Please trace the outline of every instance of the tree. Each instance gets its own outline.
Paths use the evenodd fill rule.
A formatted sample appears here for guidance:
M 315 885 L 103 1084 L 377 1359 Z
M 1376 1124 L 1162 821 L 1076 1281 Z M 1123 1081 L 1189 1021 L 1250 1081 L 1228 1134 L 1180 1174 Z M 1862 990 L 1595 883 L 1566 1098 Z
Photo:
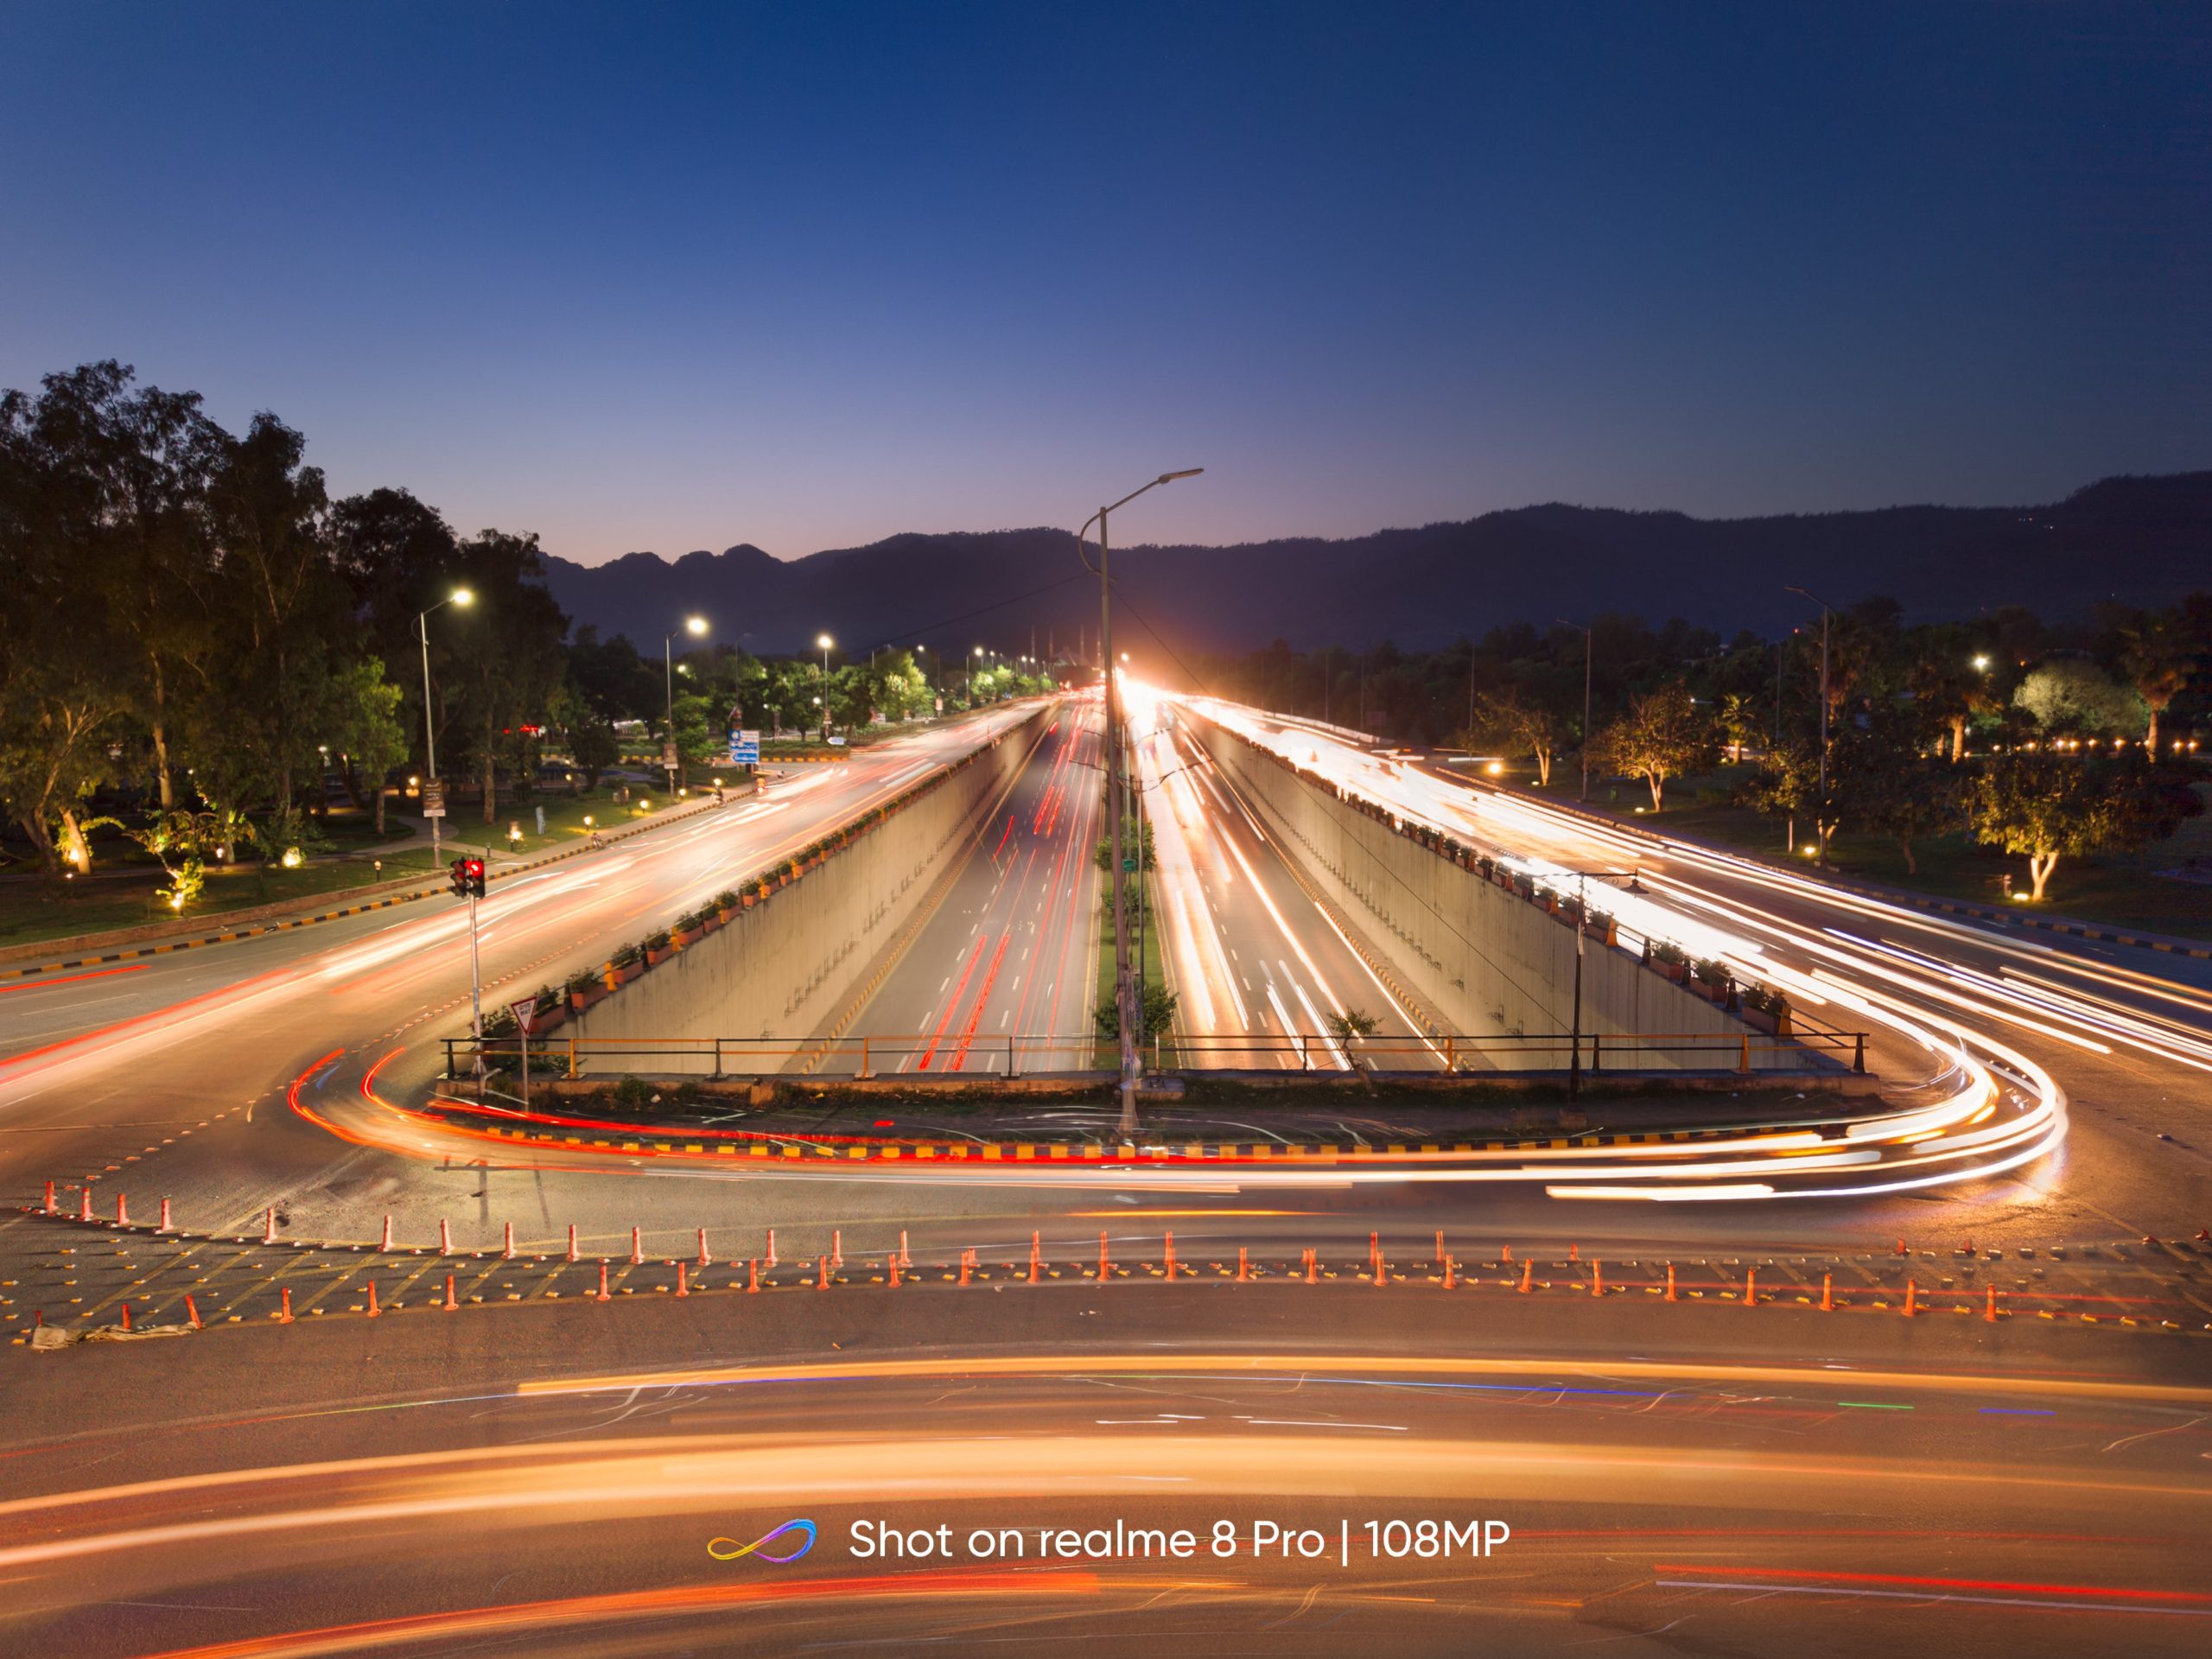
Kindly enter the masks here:
M 1731 762 L 1741 763 L 1745 745 L 1757 741 L 1765 731 L 1761 708 L 1751 695 L 1739 691 L 1724 692 L 1717 702 L 1715 727 L 1720 741 L 1729 747 Z
M 1967 728 L 1975 716 L 1999 712 L 2004 705 L 1993 677 L 1993 655 L 1976 636 L 1955 624 L 1916 630 L 1906 648 L 1910 654 L 1904 681 L 1918 708 L 1930 724 L 1948 733 L 1952 763 L 1964 760 Z
M 1816 740 L 1795 735 L 1769 748 L 1758 770 L 1740 791 L 1743 801 L 1764 816 L 1810 823 L 1814 828 L 1816 849 L 1825 859 L 1827 845 L 1840 823 L 1840 800 L 1835 787 L 1838 779 L 1831 771 L 1827 791 L 1822 792 L 1821 756 Z
M 383 661 L 372 656 L 346 664 L 332 677 L 330 704 L 325 727 L 334 751 L 342 756 L 349 787 L 358 805 L 365 791 L 372 801 L 375 831 L 381 837 L 385 829 L 386 779 L 391 770 L 405 761 L 410 750 L 408 733 L 400 720 L 401 688 L 386 681 Z
M 1967 804 L 1970 823 L 1979 840 L 2029 857 L 2033 899 L 2041 901 L 2058 860 L 2128 849 L 2170 834 L 2181 820 L 2203 810 L 2184 776 L 2141 760 L 2083 760 L 2069 756 L 2015 753 L 1993 759 L 1976 779 Z
M 1465 747 L 1479 749 L 1492 747 L 1509 752 L 1525 752 L 1533 755 L 1538 768 L 1540 785 L 1547 786 L 1563 724 L 1558 715 L 1531 695 L 1510 685 L 1478 695 L 1474 701 L 1472 718 L 1464 735 Z
M 2121 626 L 2120 668 L 2148 712 L 2146 747 L 2154 756 L 2158 753 L 2160 720 L 2175 698 L 2185 689 L 2196 667 L 2202 645 L 2192 638 L 2179 613 L 2164 612 L 2134 615 Z
M 1654 811 L 1662 810 L 1665 780 L 1708 763 L 1714 748 L 1709 727 L 1696 708 L 1686 684 L 1677 680 L 1633 699 L 1625 715 L 1599 734 L 1594 753 L 1606 765 L 1621 772 L 1642 777 L 1648 783 Z
M 572 762 L 585 773 L 587 789 L 597 789 L 601 773 L 620 759 L 620 742 L 613 725 L 569 681 L 564 680 L 547 699 L 546 723 L 558 734 Z
M 486 530 L 460 545 L 458 573 L 474 595 L 467 653 L 457 671 L 480 785 L 484 823 L 498 820 L 498 766 L 504 752 L 518 776 L 525 776 L 531 748 L 522 727 L 540 724 L 563 671 L 562 647 L 568 620 L 537 579 L 543 573 L 537 537 Z
M 1877 717 L 1866 733 L 1852 733 L 1835 750 L 1841 774 L 1840 792 L 1853 820 L 1869 830 L 1896 841 L 1910 874 L 1917 874 L 1914 842 L 1955 827 L 1961 820 L 1964 791 L 1955 766 L 1925 756 L 1916 735 L 1901 714 L 1891 712 Z
M 1340 1012 L 1332 1012 L 1324 1016 L 1324 1023 L 1330 1034 L 1339 1046 L 1348 1049 L 1354 1041 L 1372 1035 L 1377 1027 L 1376 1018 L 1356 1008 L 1348 1008 Z
M 1172 1027 L 1179 1008 L 1179 996 L 1159 982 L 1146 980 L 1141 987 L 1141 1041 L 1150 1041 L 1165 1035 Z M 1094 1027 L 1102 1041 L 1119 1042 L 1121 1032 L 1121 1016 L 1116 1000 L 1110 997 L 1100 1002 L 1094 1012 Z
M 2028 674 L 2015 691 L 2013 703 L 2033 717 L 2046 734 L 2078 733 L 2098 735 L 2112 734 L 2133 740 L 2142 738 L 2152 716 L 2145 699 L 2133 688 L 2115 682 L 2094 663 L 2077 658 L 2060 658 L 2043 664 Z
M 1125 856 L 1132 853 L 1138 858 L 1140 870 L 1148 873 L 1157 868 L 1152 823 L 1147 819 L 1139 822 L 1135 827 L 1136 847 L 1130 849 L 1128 833 L 1125 827 Z M 1094 861 L 1096 868 L 1110 874 L 1112 863 L 1112 844 L 1110 839 L 1102 839 L 1096 845 Z

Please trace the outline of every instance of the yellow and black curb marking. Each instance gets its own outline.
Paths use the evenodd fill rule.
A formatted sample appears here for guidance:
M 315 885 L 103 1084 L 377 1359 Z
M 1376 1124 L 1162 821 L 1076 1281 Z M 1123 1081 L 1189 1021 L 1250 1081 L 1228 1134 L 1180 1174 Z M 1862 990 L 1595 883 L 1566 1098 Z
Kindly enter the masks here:
M 512 1117 L 448 1104 L 410 1109 L 408 1114 L 446 1128 L 500 1142 L 556 1149 L 687 1154 L 761 1160 L 830 1162 L 1272 1163 L 1323 1165 L 1515 1151 L 1547 1152 L 1580 1148 L 1694 1144 L 1718 1141 L 1757 1142 L 1770 1135 L 1795 1139 L 1800 1131 L 1713 1128 L 1422 1142 L 1225 1142 L 1205 1141 L 1098 1142 L 810 1138 L 804 1135 L 721 1135 L 618 1124 L 516 1124 Z
M 1645 1308 L 1658 1301 L 1866 1315 L 1969 1318 L 2002 1324 L 2022 1319 L 2201 1337 L 2212 1330 L 2202 1302 L 2181 1279 L 2202 1267 L 2186 1255 L 2139 1262 L 2124 1247 L 2090 1246 L 2005 1258 L 2004 1251 L 1743 1258 L 1637 1255 L 1596 1261 L 1552 1245 L 1532 1256 L 1491 1243 L 1440 1255 L 1424 1243 L 1396 1260 L 1387 1244 L 1356 1258 L 1340 1244 L 1327 1258 L 1278 1240 L 1256 1249 L 1188 1237 L 1180 1260 L 1172 1234 L 1111 1234 L 1103 1251 L 1087 1237 L 1026 1249 L 963 1250 L 956 1260 L 914 1261 L 883 1242 L 872 1250 L 815 1249 L 783 1259 L 697 1254 L 696 1229 L 655 1228 L 660 1249 L 632 1250 L 630 1235 L 589 1238 L 571 1260 L 563 1242 L 532 1241 L 505 1250 L 381 1249 L 360 1243 L 258 1240 L 111 1226 L 34 1212 L 0 1280 L 0 1329 L 16 1346 L 59 1344 L 133 1334 L 184 1334 L 225 1326 L 640 1296 L 713 1298 L 870 1287 L 956 1293 L 961 1287 L 1196 1281 L 1224 1288 L 1256 1282 L 1293 1294 L 1307 1287 L 1419 1294 L 1428 1288 L 1485 1299 L 1576 1297 Z

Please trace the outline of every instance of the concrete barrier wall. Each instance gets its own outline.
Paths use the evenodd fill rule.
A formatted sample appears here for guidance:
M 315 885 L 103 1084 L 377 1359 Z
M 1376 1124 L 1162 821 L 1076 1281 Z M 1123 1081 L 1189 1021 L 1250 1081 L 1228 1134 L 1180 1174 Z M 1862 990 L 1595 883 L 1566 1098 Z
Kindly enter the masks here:
M 836 1014 L 874 958 L 892 940 L 947 861 L 976 830 L 986 809 L 1002 797 L 1050 723 L 1047 708 L 1012 728 L 925 795 L 830 855 L 823 863 L 573 1018 L 550 1044 L 557 1052 L 565 1039 L 645 1040 L 679 1038 L 804 1039 Z M 634 1070 L 639 1076 L 711 1071 L 712 1057 L 640 1054 Z M 725 1071 L 778 1071 L 793 1058 L 741 1059 L 734 1050 Z
M 1473 1037 L 1564 1033 L 1570 1029 L 1575 960 L 1575 931 L 1543 909 L 1431 849 L 1303 778 L 1269 753 L 1194 713 L 1188 726 L 1315 889 L 1341 908 L 1388 958 L 1395 975 L 1457 1033 Z M 1583 959 L 1581 1030 L 1609 1037 L 1640 1033 L 1739 1039 L 1751 1028 L 1703 997 L 1643 965 L 1638 957 L 1591 938 Z M 1624 1055 L 1619 1065 L 1641 1070 L 1726 1068 L 1726 1055 Z M 1754 1066 L 1778 1067 L 1805 1063 L 1785 1054 L 1753 1052 Z M 1529 1063 L 1522 1054 L 1505 1060 L 1515 1068 Z

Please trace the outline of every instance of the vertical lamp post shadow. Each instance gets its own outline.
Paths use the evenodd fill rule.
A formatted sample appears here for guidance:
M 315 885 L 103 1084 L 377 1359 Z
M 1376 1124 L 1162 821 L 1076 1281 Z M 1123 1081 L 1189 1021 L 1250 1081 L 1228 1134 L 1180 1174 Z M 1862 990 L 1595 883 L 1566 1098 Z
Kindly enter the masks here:
M 1100 578 L 1102 622 L 1100 659 L 1103 668 L 1106 760 L 1106 792 L 1115 929 L 1116 1003 L 1118 1016 L 1121 1131 L 1127 1135 L 1137 1128 L 1135 1100 L 1138 1079 L 1141 1008 L 1133 999 L 1124 865 L 1122 762 L 1116 667 L 1111 647 L 1109 515 L 1154 486 L 1201 474 L 1203 467 L 1166 473 L 1095 513 L 1077 533 L 1078 556 Z M 1083 538 L 1092 523 L 1099 526 L 1101 555 L 1096 567 L 1090 566 Z

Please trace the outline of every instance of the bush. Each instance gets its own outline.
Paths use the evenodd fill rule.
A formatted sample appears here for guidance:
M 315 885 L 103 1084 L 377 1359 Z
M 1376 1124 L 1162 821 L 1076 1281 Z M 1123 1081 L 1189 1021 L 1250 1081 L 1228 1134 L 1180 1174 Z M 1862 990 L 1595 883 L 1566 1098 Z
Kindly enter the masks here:
M 741 902 L 740 895 L 736 891 L 724 890 L 715 896 L 712 905 L 716 910 L 726 911 L 738 907 Z
M 655 951 L 667 949 L 671 942 L 669 930 L 662 929 L 650 934 L 642 943 L 644 950 Z
M 1694 966 L 1693 972 L 1698 982 L 1718 990 L 1726 984 L 1730 976 L 1727 969 L 1719 962 L 1708 959 L 1698 961 Z
M 1669 966 L 1687 965 L 1689 959 L 1686 952 L 1678 945 L 1669 941 L 1659 940 L 1652 943 L 1650 954 L 1654 961 Z
M 619 946 L 611 958 L 613 966 L 619 969 L 629 967 L 641 960 L 644 952 L 640 944 L 633 943 Z
M 565 989 L 571 993 L 589 990 L 601 982 L 601 973 L 597 970 L 587 968 L 579 969 L 570 975 L 565 982 Z
M 640 1110 L 651 1103 L 656 1091 L 647 1080 L 633 1076 L 625 1076 L 613 1086 L 612 1097 L 615 1104 L 627 1110 Z

